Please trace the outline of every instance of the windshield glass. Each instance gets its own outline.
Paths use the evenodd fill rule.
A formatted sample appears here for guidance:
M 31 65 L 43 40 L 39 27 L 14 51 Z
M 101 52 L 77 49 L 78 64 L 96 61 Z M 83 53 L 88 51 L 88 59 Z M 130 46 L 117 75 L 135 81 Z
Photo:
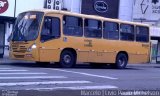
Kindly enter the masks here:
M 39 26 L 40 26 L 43 15 L 43 13 L 41 12 L 25 12 L 23 13 L 22 13 L 18 16 L 13 30 L 13 34 L 11 35 L 13 35 L 12 40 L 15 41 L 29 41 L 36 40 L 37 36 L 38 38 L 39 30 Z

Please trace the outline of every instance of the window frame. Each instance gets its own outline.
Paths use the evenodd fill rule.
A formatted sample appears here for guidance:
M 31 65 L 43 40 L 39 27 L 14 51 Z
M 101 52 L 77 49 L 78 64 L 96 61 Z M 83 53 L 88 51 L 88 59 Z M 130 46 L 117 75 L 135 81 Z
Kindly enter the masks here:
M 103 21 L 101 20 L 90 18 L 85 18 L 84 21 L 84 28 L 83 26 L 84 30 L 84 37 L 87 38 L 102 39 L 103 37 Z M 91 20 L 98 21 L 98 23 L 100 22 L 101 23 L 100 28 L 101 33 L 101 37 L 98 37 L 86 36 L 85 27 L 86 29 L 86 20 Z M 98 30 L 97 28 L 96 30 Z M 98 25 L 99 25 L 100 24 L 98 24 Z
M 136 26 L 135 27 L 136 31 L 135 29 L 136 32 L 134 33 L 136 34 L 135 37 L 136 41 L 135 39 L 136 42 L 148 43 L 150 40 L 150 32 L 149 34 L 150 30 L 148 26 L 144 26 L 138 25 Z M 137 34 L 138 36 L 137 31 L 137 27 L 140 27 L 147 28 L 148 31 L 146 32 L 148 32 L 147 37 L 148 40 L 146 41 L 141 41 L 139 40 L 138 42 L 137 37 Z M 143 34 L 144 35 L 141 34 L 140 36 L 147 36 Z
M 62 30 L 63 30 L 63 35 L 65 35 L 65 36 L 82 37 L 84 36 L 84 30 L 83 31 L 84 21 L 82 17 L 78 17 L 78 16 L 72 16 L 72 15 L 63 15 L 63 22 L 62 25 L 63 25 L 63 29 Z M 75 34 L 74 35 L 66 34 L 64 30 L 64 17 L 67 17 L 68 16 L 68 17 L 74 17 L 75 18 L 83 20 L 81 22 L 82 26 L 81 26 L 81 30 L 82 30 L 81 35 L 75 35 Z M 80 26 L 76 26 L 77 27 L 80 28 Z M 78 20 L 78 23 L 79 23 L 79 20 Z M 75 27 L 75 26 L 74 26 Z
M 103 37 L 104 39 L 113 40 L 119 40 L 120 38 L 120 34 L 119 36 L 120 32 L 120 26 L 119 22 L 105 21 L 103 21 Z M 118 31 L 112 31 L 114 30 L 110 31 L 108 31 L 112 33 L 113 32 L 117 32 L 117 34 L 118 38 L 116 39 L 108 37 L 111 35 L 107 32 L 107 34 L 106 32 L 107 36 L 106 38 L 104 34 L 105 32 L 105 23 L 109 23 L 116 24 L 118 29 Z
M 46 42 L 51 40 L 60 38 L 61 36 L 61 19 L 59 17 L 45 16 L 44 15 L 44 19 L 42 24 L 42 28 L 40 36 L 40 41 L 42 42 Z M 51 33 L 55 32 L 53 30 L 53 19 L 57 19 L 59 22 L 59 36 L 56 37 L 50 36 L 50 38 L 44 40 L 43 38 L 42 40 L 43 29 L 45 25 L 45 19 L 51 19 L 51 26 L 50 24 L 51 30 L 50 28 L 51 32 L 50 34 L 50 35 L 54 35 L 52 34 Z M 49 38 L 49 33 L 48 36 Z M 46 34 L 46 36 L 47 36 L 47 35 Z
M 127 41 L 134 42 L 135 40 L 135 25 L 133 24 L 121 23 L 119 27 L 120 27 L 120 40 L 123 41 Z M 133 27 L 131 28 L 134 30 L 129 30 L 133 32 L 128 33 L 130 32 L 126 32 L 122 31 L 122 25 L 127 26 Z M 123 39 L 122 38 L 122 34 L 121 36 L 122 33 L 127 34 L 129 34 L 126 36 L 130 35 L 134 35 L 131 37 L 134 39 L 130 40 L 132 39 L 125 39 L 127 38 Z

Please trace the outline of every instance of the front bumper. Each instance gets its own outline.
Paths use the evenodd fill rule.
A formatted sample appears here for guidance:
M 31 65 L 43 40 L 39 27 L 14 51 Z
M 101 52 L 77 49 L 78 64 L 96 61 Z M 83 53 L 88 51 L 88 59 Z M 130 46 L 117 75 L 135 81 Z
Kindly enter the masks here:
M 33 61 L 38 61 L 38 60 L 35 54 L 27 52 L 29 53 L 25 52 L 27 53 L 25 53 L 11 52 L 9 52 L 9 57 L 12 59 L 16 60 L 20 60 Z

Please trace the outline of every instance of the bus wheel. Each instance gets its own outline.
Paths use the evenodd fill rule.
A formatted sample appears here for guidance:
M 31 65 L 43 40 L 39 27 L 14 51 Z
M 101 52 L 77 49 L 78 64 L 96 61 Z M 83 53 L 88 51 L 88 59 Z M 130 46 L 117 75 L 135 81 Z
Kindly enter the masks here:
M 118 55 L 116 59 L 116 63 L 115 67 L 118 69 L 124 69 L 126 66 L 128 62 L 127 56 L 125 54 L 121 53 L 119 54 Z
M 76 57 L 74 53 L 73 55 L 73 52 L 66 50 L 62 52 L 60 58 L 60 66 L 64 68 L 69 68 L 73 67 L 76 63 Z

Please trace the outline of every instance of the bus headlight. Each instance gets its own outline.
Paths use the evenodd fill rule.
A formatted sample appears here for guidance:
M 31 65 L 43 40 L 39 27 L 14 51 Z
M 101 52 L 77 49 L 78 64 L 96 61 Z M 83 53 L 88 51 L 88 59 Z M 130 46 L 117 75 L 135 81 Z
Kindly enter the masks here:
M 33 50 L 31 49 L 36 49 L 37 48 L 36 44 L 34 44 L 28 48 L 27 51 L 27 52 L 31 52 Z
M 36 49 L 37 48 L 36 44 L 34 44 L 30 47 L 33 49 Z

